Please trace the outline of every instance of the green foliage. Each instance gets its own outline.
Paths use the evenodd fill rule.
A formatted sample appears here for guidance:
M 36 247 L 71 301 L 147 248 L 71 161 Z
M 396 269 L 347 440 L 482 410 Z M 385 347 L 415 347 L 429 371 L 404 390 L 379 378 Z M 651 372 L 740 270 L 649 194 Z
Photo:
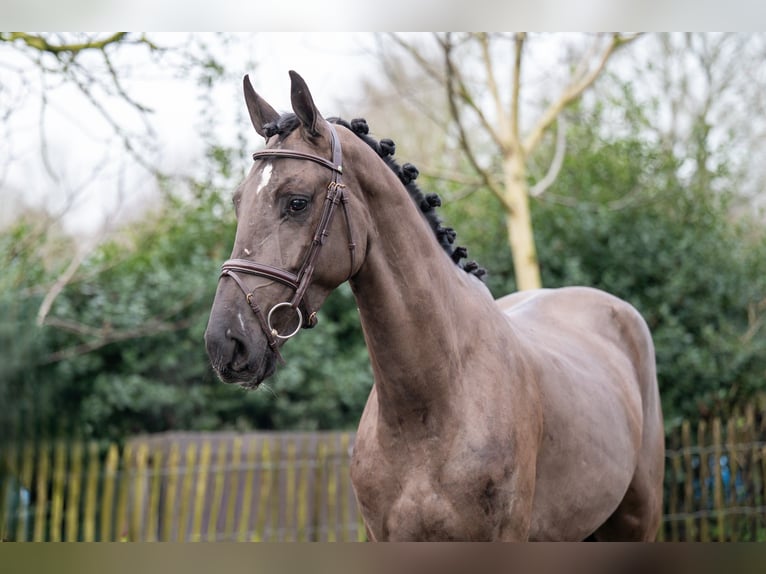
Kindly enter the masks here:
M 371 386 L 371 373 L 351 291 L 345 287 L 331 297 L 320 314 L 321 324 L 314 332 L 306 332 L 284 351 L 289 364 L 281 369 L 269 388 L 248 392 L 221 384 L 211 370 L 202 340 L 215 290 L 220 265 L 229 255 L 236 228 L 227 193 L 197 188 L 190 198 L 168 195 L 156 210 L 92 253 L 58 298 L 44 328 L 33 325 L 45 289 L 55 275 L 27 252 L 17 253 L 20 240 L 32 239 L 23 223 L 6 230 L 0 238 L 8 272 L 4 274 L 0 301 L 6 312 L 0 330 L 3 344 L 2 396 L 15 408 L 33 412 L 38 424 L 50 430 L 112 439 L 138 433 L 182 429 L 206 430 L 259 428 L 304 429 L 354 428 Z M 37 396 L 39 386 L 45 384 L 45 400 Z
M 307 430 L 326 429 L 355 429 L 372 385 L 372 374 L 354 299 L 349 286 L 344 284 L 327 301 L 321 310 L 319 323 L 312 331 L 304 331 L 298 338 L 287 345 L 284 353 L 287 364 L 277 374 L 273 383 L 274 396 L 272 401 L 271 426 L 282 429 L 298 428 Z
M 43 413 L 51 413 L 50 400 L 55 381 L 47 385 L 38 385 L 42 361 L 53 335 L 36 325 L 36 316 L 42 302 L 50 276 L 61 272 L 65 254 L 71 249 L 71 242 L 60 234 L 55 224 L 44 214 L 31 212 L 25 214 L 0 233 L 0 352 L 0 412 L 0 436 L 6 436 L 18 426 Z M 41 250 L 40 245 L 53 245 L 46 251 Z

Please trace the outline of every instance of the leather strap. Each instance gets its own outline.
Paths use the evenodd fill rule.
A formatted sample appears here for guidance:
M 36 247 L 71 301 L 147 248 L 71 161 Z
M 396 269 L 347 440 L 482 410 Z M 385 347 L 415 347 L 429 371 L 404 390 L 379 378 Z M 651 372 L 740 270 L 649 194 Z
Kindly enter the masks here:
M 252 156 L 254 160 L 264 157 L 280 157 L 307 160 L 312 161 L 338 173 L 342 173 L 342 166 L 319 156 L 295 150 L 281 149 L 267 149 L 255 152 L 254 152 Z
M 286 364 L 279 350 L 277 338 L 270 328 L 267 320 L 257 303 L 252 292 L 248 291 L 241 279 L 234 272 L 227 270 L 223 270 L 220 277 L 227 276 L 231 277 L 243 292 L 245 293 L 246 299 L 257 319 L 266 337 L 269 346 L 275 354 L 280 364 Z
M 355 251 L 356 245 L 353 239 L 353 231 L 348 209 L 348 196 L 342 181 L 342 149 L 334 126 L 328 122 L 331 139 L 332 161 L 312 154 L 295 150 L 279 149 L 266 149 L 253 153 L 253 159 L 268 158 L 286 158 L 312 161 L 332 171 L 333 177 L 328 186 L 322 213 L 309 249 L 297 274 L 269 265 L 242 259 L 230 259 L 223 263 L 220 277 L 230 276 L 244 293 L 267 338 L 269 346 L 275 353 L 281 363 L 285 363 L 278 350 L 277 338 L 263 312 L 254 300 L 254 294 L 248 290 L 236 273 L 241 273 L 259 276 L 274 280 L 294 290 L 294 295 L 289 305 L 303 314 L 303 324 L 305 328 L 312 328 L 316 323 L 316 313 L 308 310 L 304 298 L 311 281 L 319 254 L 327 238 L 337 206 L 341 205 L 345 216 L 350 258 L 350 268 L 347 280 L 352 276 L 355 265 Z

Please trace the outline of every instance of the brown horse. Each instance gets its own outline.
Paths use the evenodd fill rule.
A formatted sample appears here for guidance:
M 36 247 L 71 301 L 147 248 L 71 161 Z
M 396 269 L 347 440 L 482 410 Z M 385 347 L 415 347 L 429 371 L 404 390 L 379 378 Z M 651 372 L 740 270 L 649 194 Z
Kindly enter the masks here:
M 374 384 L 358 428 L 350 475 L 371 540 L 652 540 L 660 523 L 664 460 L 663 425 L 651 336 L 640 314 L 625 301 L 591 288 L 569 288 L 519 292 L 495 301 L 471 265 L 456 265 L 464 253 L 439 246 L 451 243 L 450 233 L 423 216 L 438 202 L 429 196 L 416 205 L 405 185 L 417 172 L 410 166 L 399 167 L 390 157 L 393 142 L 367 137 L 364 122 L 327 121 L 320 115 L 304 81 L 291 71 L 293 114 L 280 115 L 256 93 L 245 76 L 245 100 L 255 131 L 266 139 L 266 148 L 254 155 L 254 166 L 233 197 L 239 223 L 231 259 L 223 267 L 205 338 L 210 361 L 223 381 L 253 388 L 274 372 L 283 342 L 316 321 L 316 311 L 331 291 L 348 279 L 357 302 L 374 375 Z

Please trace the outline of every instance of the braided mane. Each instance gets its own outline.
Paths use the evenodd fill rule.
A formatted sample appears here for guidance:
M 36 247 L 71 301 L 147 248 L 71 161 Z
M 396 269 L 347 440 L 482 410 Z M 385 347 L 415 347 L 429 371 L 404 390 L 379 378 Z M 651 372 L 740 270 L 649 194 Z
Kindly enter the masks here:
M 366 120 L 359 118 L 347 122 L 339 118 L 327 118 L 330 122 L 343 126 L 354 133 L 380 156 L 386 164 L 398 177 L 430 226 L 438 242 L 458 267 L 482 280 L 486 274 L 486 270 L 473 261 L 460 262 L 469 255 L 466 247 L 455 245 L 456 233 L 453 227 L 443 227 L 441 219 L 435 209 L 441 206 L 441 199 L 436 193 L 424 194 L 415 182 L 420 172 L 414 165 L 407 163 L 400 166 L 393 158 L 395 151 L 395 144 L 390 138 L 377 141 L 369 135 L 369 128 Z M 263 125 L 268 138 L 278 134 L 282 140 L 300 125 L 300 120 L 292 113 L 284 113 L 277 121 Z

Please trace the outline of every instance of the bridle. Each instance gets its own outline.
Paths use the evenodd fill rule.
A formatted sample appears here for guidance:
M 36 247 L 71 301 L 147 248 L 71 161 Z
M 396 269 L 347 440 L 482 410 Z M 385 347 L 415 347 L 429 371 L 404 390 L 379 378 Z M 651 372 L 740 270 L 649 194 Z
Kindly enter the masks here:
M 322 213 L 311 244 L 297 273 L 244 259 L 231 259 L 224 262 L 219 278 L 228 277 L 232 278 L 245 295 L 247 302 L 255 315 L 267 339 L 268 344 L 280 362 L 285 363 L 279 351 L 278 340 L 285 340 L 294 336 L 303 328 L 312 328 L 317 324 L 316 312 L 309 309 L 304 298 L 311 281 L 319 254 L 329 234 L 329 229 L 338 204 L 342 206 L 345 217 L 349 243 L 350 263 L 349 279 L 354 272 L 355 260 L 355 246 L 348 209 L 348 199 L 342 179 L 342 154 L 341 145 L 333 125 L 327 122 L 331 136 L 332 161 L 316 155 L 295 150 L 281 149 L 266 149 L 253 153 L 253 159 L 268 158 L 286 158 L 306 160 L 317 163 L 331 170 L 333 176 L 328 186 Z M 255 300 L 254 293 L 248 290 L 238 273 L 253 275 L 271 279 L 293 289 L 295 294 L 290 301 L 278 303 L 272 307 L 266 316 Z M 275 311 L 285 306 L 296 311 L 299 325 L 290 333 L 283 335 L 272 325 L 272 318 Z

